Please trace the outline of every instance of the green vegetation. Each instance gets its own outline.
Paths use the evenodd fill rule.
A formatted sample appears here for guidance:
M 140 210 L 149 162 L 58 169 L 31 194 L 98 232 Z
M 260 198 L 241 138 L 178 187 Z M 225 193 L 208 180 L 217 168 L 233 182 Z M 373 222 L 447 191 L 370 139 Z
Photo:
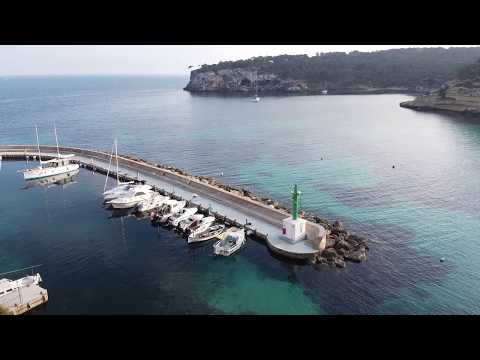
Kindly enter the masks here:
M 399 87 L 414 88 L 418 86 L 429 88 L 436 88 L 445 82 L 456 78 L 461 69 L 465 75 L 473 71 L 478 75 L 480 70 L 480 63 L 464 68 L 480 58 L 480 47 L 466 48 L 440 48 L 416 48 L 396 49 L 372 52 L 360 52 L 356 51 L 349 53 L 338 52 L 317 54 L 316 56 L 298 55 L 288 55 L 257 57 L 245 60 L 221 62 L 215 65 L 203 65 L 200 69 L 193 71 L 192 75 L 199 72 L 216 71 L 223 69 L 244 68 L 258 70 L 258 73 L 272 73 L 282 77 L 303 80 L 321 87 L 326 83 L 329 88 L 337 88 L 357 86 L 363 86 L 380 88 L 389 87 Z M 263 85 L 259 79 L 258 86 Z
M 480 79 L 480 59 L 479 59 L 474 63 L 466 66 L 459 71 L 458 78 L 462 80 L 467 80 L 465 79 L 473 80 Z

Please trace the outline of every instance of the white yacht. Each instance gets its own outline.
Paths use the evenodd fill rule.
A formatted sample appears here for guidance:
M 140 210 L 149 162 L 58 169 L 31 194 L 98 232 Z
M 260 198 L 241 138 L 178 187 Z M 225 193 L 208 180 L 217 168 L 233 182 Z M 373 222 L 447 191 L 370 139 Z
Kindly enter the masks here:
M 147 200 L 153 197 L 155 193 L 150 190 L 145 191 L 143 190 L 137 191 L 137 190 L 122 197 L 116 198 L 107 202 L 111 206 L 116 209 L 125 209 L 132 208 L 136 206 L 143 201 Z
M 160 223 L 165 223 L 169 218 L 171 216 L 177 213 L 186 206 L 186 201 L 168 200 L 160 209 L 158 213 L 157 212 L 156 217 Z
M 19 288 L 20 288 L 32 285 L 38 285 L 42 282 L 42 278 L 38 272 L 37 274 L 29 276 L 24 277 L 16 280 L 10 280 L 5 278 L 0 280 L 0 297 L 1 297 Z
M 112 191 L 112 192 L 105 195 L 104 196 L 104 200 L 108 202 L 109 201 L 120 198 L 125 197 L 131 196 L 137 192 L 151 192 L 152 190 L 152 186 L 148 185 L 136 184 L 129 184 L 116 191 Z
M 213 245 L 214 249 L 214 252 L 216 255 L 229 256 L 242 247 L 246 240 L 245 233 L 245 229 L 240 229 L 236 227 L 230 227 L 223 235 L 223 239 L 218 241 Z
M 124 197 L 131 195 L 135 192 L 142 191 L 148 191 L 152 189 L 151 185 L 146 185 L 136 184 L 132 181 L 128 182 L 121 182 L 119 178 L 119 172 L 118 149 L 117 140 L 115 138 L 111 153 L 109 164 L 105 181 L 103 196 L 105 201 L 109 201 L 117 198 Z M 116 180 L 117 186 L 111 189 L 106 191 L 107 183 L 109 178 L 110 168 L 113 156 L 115 150 L 116 168 Z
M 226 225 L 220 224 L 216 225 L 213 225 L 209 227 L 204 231 L 193 238 L 189 239 L 189 243 L 197 242 L 201 242 L 209 240 L 213 238 L 218 237 L 224 232 L 225 226 Z
M 195 214 L 198 210 L 195 206 L 190 208 L 184 208 L 182 209 L 177 213 L 173 215 L 169 218 L 169 224 L 175 227 L 178 226 L 181 221 L 187 219 L 191 216 Z
M 159 194 L 156 194 L 151 198 L 141 202 L 136 209 L 140 212 L 146 212 L 162 206 L 170 198 L 167 196 L 163 196 Z
M 35 126 L 37 142 L 38 153 L 40 165 L 36 168 L 22 170 L 23 174 L 25 180 L 29 180 L 38 179 L 51 176 L 72 172 L 79 169 L 79 164 L 71 163 L 69 159 L 75 156 L 73 155 L 75 154 L 61 155 L 59 151 L 57 132 L 55 126 L 55 135 L 57 146 L 57 157 L 50 160 L 44 161 L 41 160 L 41 154 L 38 137 L 38 131 L 37 126 Z
M 186 219 L 181 221 L 178 226 L 178 228 L 182 231 L 186 231 L 191 227 L 196 226 L 196 224 L 205 216 L 202 214 L 198 214 L 198 213 L 191 216 Z
M 215 217 L 211 216 L 207 216 L 209 217 L 205 217 L 199 221 L 199 222 L 196 227 L 191 227 L 189 230 L 188 243 L 195 242 L 197 237 L 208 229 L 215 221 Z

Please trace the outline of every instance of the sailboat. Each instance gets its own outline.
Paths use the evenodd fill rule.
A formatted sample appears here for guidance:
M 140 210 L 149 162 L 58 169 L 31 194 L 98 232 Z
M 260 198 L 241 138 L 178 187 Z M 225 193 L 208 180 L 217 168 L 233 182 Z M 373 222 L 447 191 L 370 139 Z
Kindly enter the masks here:
M 322 95 L 326 95 L 328 94 L 327 85 L 326 87 L 326 82 L 324 82 L 324 89 L 322 91 Z
M 36 125 L 35 126 L 38 153 L 40 165 L 36 168 L 28 169 L 23 170 L 24 179 L 27 180 L 37 179 L 72 172 L 79 169 L 79 164 L 71 163 L 69 159 L 75 156 L 74 154 L 65 155 L 61 155 L 59 151 L 58 138 L 57 134 L 56 125 L 54 127 L 57 151 L 57 157 L 50 160 L 44 161 L 41 160 L 41 153 L 39 143 L 38 133 L 38 129 Z
M 257 76 L 256 76 L 255 75 L 255 80 L 252 82 L 254 82 L 255 90 L 255 94 L 252 98 L 251 101 L 254 102 L 258 103 L 260 101 L 260 97 L 258 95 L 257 78 Z M 257 75 L 257 72 L 256 74 Z
M 118 150 L 117 139 L 115 139 L 113 145 L 106 177 L 105 182 L 103 195 L 105 201 L 109 201 L 117 198 L 129 195 L 133 192 L 138 191 L 148 191 L 152 189 L 152 187 L 148 185 L 135 185 L 133 181 L 127 182 L 121 182 L 119 178 L 119 173 Z M 107 184 L 109 173 L 114 151 L 115 151 L 116 167 L 116 180 L 117 186 L 105 192 Z

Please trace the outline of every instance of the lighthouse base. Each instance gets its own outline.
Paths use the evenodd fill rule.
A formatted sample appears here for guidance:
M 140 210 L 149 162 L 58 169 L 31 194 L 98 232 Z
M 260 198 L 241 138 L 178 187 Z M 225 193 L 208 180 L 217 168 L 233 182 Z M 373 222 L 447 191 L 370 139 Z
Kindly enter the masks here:
M 287 241 L 291 243 L 296 243 L 302 241 L 306 239 L 306 220 L 302 219 L 297 219 L 295 220 L 291 217 L 290 217 L 283 220 L 282 225 L 282 237 Z

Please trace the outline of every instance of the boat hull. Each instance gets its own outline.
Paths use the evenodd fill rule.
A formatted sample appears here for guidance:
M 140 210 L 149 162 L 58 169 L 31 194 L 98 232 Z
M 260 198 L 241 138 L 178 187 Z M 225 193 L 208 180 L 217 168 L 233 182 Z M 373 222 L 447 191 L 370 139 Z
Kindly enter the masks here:
M 43 168 L 27 170 L 23 172 L 24 180 L 31 180 L 44 178 L 67 173 L 72 172 L 79 169 L 79 164 L 70 164 L 62 166 L 53 168 Z

